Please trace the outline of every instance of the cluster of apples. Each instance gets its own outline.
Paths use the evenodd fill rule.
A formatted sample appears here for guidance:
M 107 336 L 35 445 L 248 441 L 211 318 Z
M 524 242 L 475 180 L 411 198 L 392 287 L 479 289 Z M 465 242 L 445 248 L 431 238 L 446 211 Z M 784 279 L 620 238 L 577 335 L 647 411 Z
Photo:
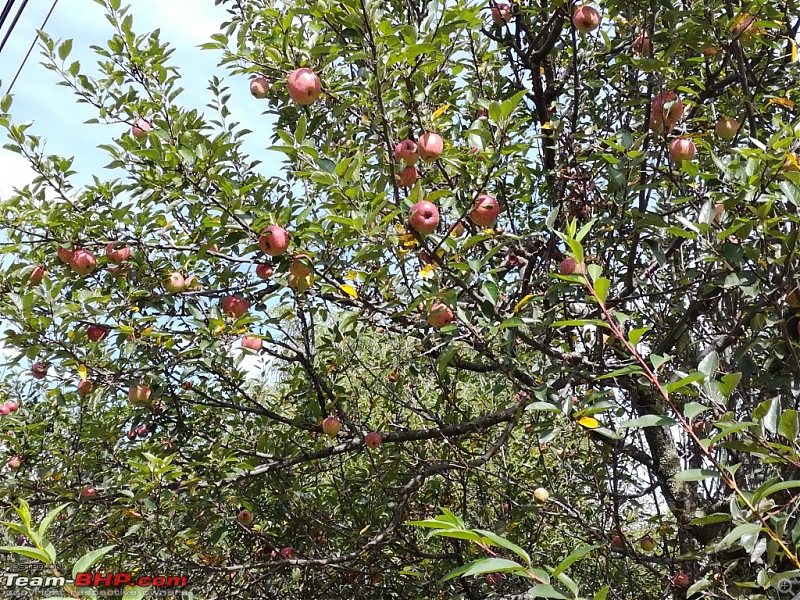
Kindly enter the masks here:
M 330 437 L 336 437 L 341 430 L 342 424 L 340 420 L 334 417 L 327 417 L 322 422 L 322 430 L 324 434 Z M 369 432 L 364 437 L 364 443 L 367 448 L 372 449 L 379 447 L 382 443 L 382 437 L 380 433 L 376 432 Z
M 405 188 L 412 187 L 419 177 L 419 172 L 416 166 L 419 159 L 427 163 L 433 163 L 440 157 L 444 148 L 444 141 L 439 134 L 432 132 L 425 132 L 416 143 L 410 139 L 403 140 L 395 146 L 394 158 L 396 163 L 403 163 L 404 167 L 395 175 L 398 186 Z
M 18 402 L 14 401 L 8 401 L 1 405 L 0 406 L 0 416 L 4 416 L 13 413 L 18 410 L 19 406 Z
M 290 97 L 298 104 L 303 105 L 310 105 L 318 99 L 321 93 L 321 86 L 320 79 L 312 69 L 304 67 L 293 70 L 288 77 L 287 86 Z M 257 76 L 250 81 L 250 91 L 253 96 L 258 99 L 266 98 L 270 89 L 270 83 L 264 76 Z

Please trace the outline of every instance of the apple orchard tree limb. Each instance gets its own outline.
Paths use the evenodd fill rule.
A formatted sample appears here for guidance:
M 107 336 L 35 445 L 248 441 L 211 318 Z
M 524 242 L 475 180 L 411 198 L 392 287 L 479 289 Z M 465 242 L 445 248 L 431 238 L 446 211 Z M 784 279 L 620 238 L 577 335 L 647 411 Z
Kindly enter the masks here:
M 585 598 L 730 597 L 729 590 L 753 586 L 768 594 L 796 564 L 800 363 L 797 238 L 800 189 L 796 17 L 786 4 L 741 5 L 722 0 L 656 6 L 650 2 L 572 4 L 324 1 L 221 0 L 228 20 L 203 47 L 210 66 L 219 62 L 227 74 L 210 78 L 204 109 L 193 105 L 202 92 L 184 89 L 169 46 L 157 32 L 136 33 L 132 9 L 115 0 L 97 0 L 108 14 L 110 36 L 92 67 L 70 59 L 74 43 L 40 35 L 44 66 L 97 115 L 87 124 L 108 131 L 106 170 L 78 177 L 71 159 L 48 154 L 26 111 L 1 98 L 0 123 L 8 133 L 6 148 L 23 156 L 37 174 L 29 185 L 0 200 L 3 344 L 13 353 L 0 381 L 2 413 L 3 497 L 26 500 L 39 520 L 52 505 L 69 504 L 50 531 L 63 568 L 114 538 L 101 568 L 187 575 L 198 594 L 239 598 L 358 598 L 509 597 L 527 592 Z M 438 515 L 458 515 L 466 529 L 490 532 L 473 545 L 461 534 L 429 536 L 417 525 Z M 523 571 L 502 567 L 522 555 L 528 558 Z

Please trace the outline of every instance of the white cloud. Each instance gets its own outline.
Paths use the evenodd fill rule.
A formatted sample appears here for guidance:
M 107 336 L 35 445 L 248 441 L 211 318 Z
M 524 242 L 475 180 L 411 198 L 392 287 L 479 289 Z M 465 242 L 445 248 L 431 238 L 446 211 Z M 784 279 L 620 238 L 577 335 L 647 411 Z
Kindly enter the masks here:
M 13 194 L 14 188 L 22 188 L 32 180 L 35 174 L 25 159 L 19 155 L 11 152 L 4 150 L 0 152 L 0 200 L 6 199 Z

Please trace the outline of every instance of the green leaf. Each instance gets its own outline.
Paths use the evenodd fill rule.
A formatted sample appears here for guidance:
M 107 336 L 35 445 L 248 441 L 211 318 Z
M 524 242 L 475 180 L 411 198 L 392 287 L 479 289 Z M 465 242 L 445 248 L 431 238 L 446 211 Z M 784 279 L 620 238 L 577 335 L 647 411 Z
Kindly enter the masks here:
M 475 531 L 489 540 L 494 545 L 504 548 L 513 552 L 522 558 L 529 566 L 531 561 L 529 554 L 524 549 L 503 537 L 498 535 L 491 531 L 480 529 L 476 529 Z
M 72 577 L 75 578 L 78 573 L 86 572 L 95 564 L 117 546 L 115 545 L 110 545 L 89 552 L 83 555 L 75 564 L 72 570 Z
M 796 410 L 792 409 L 787 409 L 782 415 L 778 427 L 778 434 L 791 442 L 795 442 L 798 434 L 798 414 Z
M 552 586 L 548 584 L 538 584 L 529 590 L 528 593 L 532 598 L 546 598 L 564 600 L 568 599 L 568 597 Z
M 674 425 L 677 421 L 674 419 L 665 415 L 645 415 L 636 419 L 621 422 L 621 427 L 630 428 L 642 428 L 658 426 L 669 426 Z
M 478 575 L 487 573 L 519 571 L 524 575 L 524 570 L 522 566 L 515 562 L 507 559 L 497 558 L 483 558 L 471 562 L 451 571 L 438 581 L 441 583 L 457 577 Z
M 561 562 L 552 573 L 553 577 L 556 577 L 574 563 L 582 558 L 594 550 L 601 547 L 600 545 L 583 545 L 574 551 Z
M 295 131 L 295 138 L 298 144 L 302 144 L 305 138 L 307 127 L 307 120 L 304 114 L 299 117 Z
M 629 342 L 634 346 L 638 343 L 643 335 L 647 332 L 651 330 L 651 327 L 644 327 L 642 328 L 638 328 L 631 331 L 628 336 Z
M 0 546 L 0 551 L 3 551 L 21 555 L 38 560 L 45 564 L 52 564 L 52 561 L 49 555 L 44 551 L 37 548 L 25 546 Z
M 611 282 L 608 278 L 600 277 L 595 281 L 594 286 L 595 291 L 601 303 L 605 303 L 607 296 L 608 290 L 610 286 Z
M 595 595 L 593 599 L 594 600 L 606 600 L 610 591 L 610 587 L 609 586 L 605 586 L 599 590 Z
M 490 281 L 485 281 L 482 286 L 483 295 L 492 305 L 496 305 L 499 298 L 499 291 L 497 286 L 494 282 Z
M 655 354 L 650 354 L 649 359 L 655 370 L 659 370 L 659 367 L 671 360 L 673 356 L 667 355 L 662 356 Z
M 70 505 L 66 503 L 57 507 L 48 513 L 45 517 L 40 524 L 38 529 L 38 533 L 40 537 L 44 537 L 52 522 L 62 510 L 63 510 Z
M 711 478 L 720 478 L 720 474 L 714 470 L 706 469 L 692 469 L 679 472 L 672 479 L 676 481 L 682 481 L 686 482 L 693 481 L 699 481 Z
M 716 548 L 719 550 L 724 549 L 729 547 L 741 539 L 743 536 L 750 535 L 760 532 L 762 528 L 761 524 L 755 523 L 745 523 L 737 526 L 730 532 L 717 544 Z
M 688 402 L 683 408 L 683 412 L 687 419 L 692 420 L 698 415 L 706 411 L 712 410 L 710 408 L 698 403 L 694 402 Z M 699 378 L 705 378 L 701 373 Z
M 513 317 L 503 321 L 499 326 L 499 328 L 514 328 L 519 327 L 525 324 L 523 319 L 517 317 Z
M 59 46 L 58 51 L 58 56 L 62 61 L 66 59 L 72 50 L 73 42 L 71 39 L 67 39 Z
M 718 369 L 719 365 L 719 357 L 717 351 L 712 351 L 702 360 L 698 366 L 698 371 L 704 374 L 705 378 L 709 381 L 713 380 Z
M 759 488 L 753 495 L 753 502 L 757 502 L 763 498 L 769 497 L 770 495 L 779 491 L 800 487 L 800 481 L 794 480 L 777 483 L 770 485 L 764 489 Z
M 572 319 L 568 320 L 555 321 L 552 324 L 553 327 L 570 326 L 582 326 L 593 325 L 595 326 L 609 328 L 609 324 L 604 321 L 596 319 Z
M 640 374 L 644 372 L 641 366 L 634 364 L 614 371 L 600 376 L 595 378 L 595 380 L 600 380 L 610 378 L 630 375 L 635 374 Z

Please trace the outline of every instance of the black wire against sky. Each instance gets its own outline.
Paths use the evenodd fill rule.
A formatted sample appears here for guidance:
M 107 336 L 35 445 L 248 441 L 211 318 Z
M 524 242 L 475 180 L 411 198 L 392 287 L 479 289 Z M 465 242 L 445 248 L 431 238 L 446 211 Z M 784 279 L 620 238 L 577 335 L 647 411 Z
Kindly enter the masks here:
M 10 13 L 12 7 L 15 1 L 16 0 L 7 0 L 3 9 L 0 13 L 0 31 L 1 31 L 6 19 Z
M 38 36 L 35 36 L 12 81 L 6 93 L 6 94 L 10 94 L 16 82 L 32 52 L 38 38 Z M 43 30 L 57 5 L 59 0 L 54 0 L 54 1 L 50 9 L 42 23 L 39 29 Z M 27 3 L 27 0 L 24 1 Z
M 22 4 L 18 10 L 6 33 L 4 37 L 0 43 L 0 55 L 2 55 L 3 48 L 4 48 L 10 36 L 17 24 L 29 0 L 23 0 Z M 7 6 L 10 10 L 10 6 L 16 0 L 9 0 Z M 4 19 L 0 19 L 0 28 L 2 27 Z

